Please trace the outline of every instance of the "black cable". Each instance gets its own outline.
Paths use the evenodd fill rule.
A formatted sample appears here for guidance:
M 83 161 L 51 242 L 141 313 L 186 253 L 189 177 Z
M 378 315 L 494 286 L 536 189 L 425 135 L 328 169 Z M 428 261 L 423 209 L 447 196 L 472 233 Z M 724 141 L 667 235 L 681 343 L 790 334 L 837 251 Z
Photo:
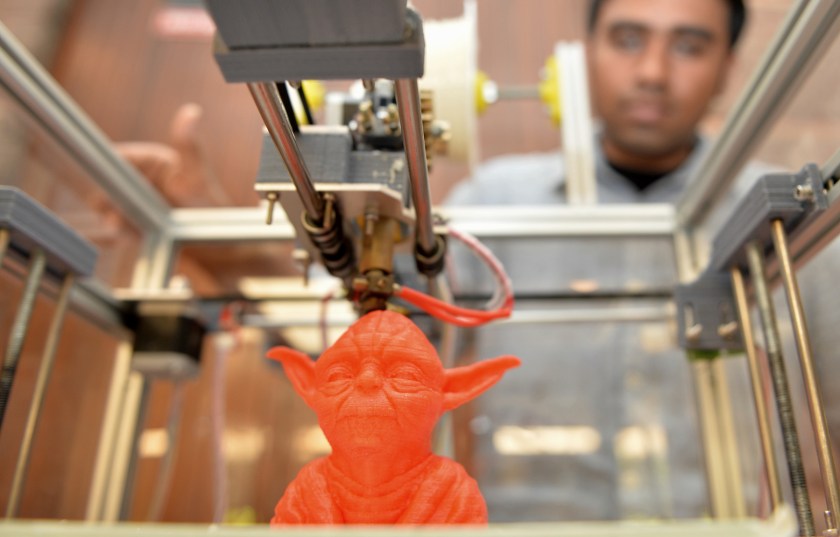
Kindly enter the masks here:
M 306 97 L 304 88 L 303 88 L 302 83 L 297 89 L 298 94 L 301 101 L 306 118 L 309 125 L 314 125 L 315 123 L 314 119 L 311 112 L 310 106 Z
M 295 133 L 299 133 L 299 128 L 297 120 L 288 92 L 287 87 L 285 82 L 281 81 L 276 83 L 279 94 L 293 131 Z

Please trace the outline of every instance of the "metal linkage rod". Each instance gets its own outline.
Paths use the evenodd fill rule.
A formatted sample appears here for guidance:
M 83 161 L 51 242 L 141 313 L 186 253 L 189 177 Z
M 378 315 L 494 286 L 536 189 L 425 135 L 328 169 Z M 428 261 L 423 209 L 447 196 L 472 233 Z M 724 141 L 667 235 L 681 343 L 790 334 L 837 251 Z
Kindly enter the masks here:
M 810 537 L 816 535 L 803 463 L 796 427 L 792 402 L 781 348 L 781 341 L 771 295 L 766 279 L 763 256 L 760 246 L 752 241 L 746 248 L 747 258 L 756 296 L 756 300 L 765 338 L 765 343 L 779 417 L 794 499 L 801 535 Z
M 301 152 L 297 144 L 288 115 L 283 105 L 276 85 L 271 82 L 247 83 L 254 100 L 273 141 L 289 171 L 291 178 L 300 197 L 307 216 L 313 224 L 320 225 L 324 218 L 324 201 L 315 188 Z
M 775 459 L 769 415 L 765 399 L 761 373 L 754 338 L 754 328 L 752 324 L 743 277 L 740 268 L 734 267 L 730 270 L 736 305 L 747 358 L 757 418 L 765 470 L 770 497 L 771 508 L 774 512 L 782 503 L 781 488 Z
M 9 231 L 6 229 L 0 229 L 0 268 L 2 265 L 3 259 L 9 244 L 10 239 L 9 235 Z
M 437 248 L 433 227 L 431 208 L 431 197 L 421 116 L 420 98 L 418 84 L 416 79 L 397 79 L 395 83 L 396 96 L 405 149 L 412 192 L 412 198 L 416 213 L 416 242 L 422 253 L 426 255 L 433 255 Z
M 20 447 L 11 490 L 6 509 L 6 518 L 13 518 L 17 513 L 28 468 L 33 438 L 38 424 L 46 390 L 53 368 L 55 355 L 70 295 L 75 279 L 72 274 L 67 274 L 64 279 L 56 302 L 55 309 L 49 330 L 26 424 Z
M 508 86 L 501 86 L 497 88 L 497 100 L 537 100 L 541 99 L 539 85 L 510 85 Z
M 22 295 L 12 327 L 4 359 L 2 374 L 0 378 L 0 427 L 2 424 L 24 340 L 29 327 L 29 323 L 41 280 L 46 264 L 46 257 L 42 251 L 36 250 L 32 255 L 27 276 Z
M 779 262 L 793 325 L 795 338 L 809 406 L 811 419 L 816 439 L 816 445 L 827 506 L 825 514 L 828 531 L 837 534 L 837 515 L 840 510 L 840 497 L 827 420 L 825 414 L 819 387 L 817 383 L 808 331 L 797 281 L 793 269 L 786 238 L 783 222 L 777 219 L 772 222 L 772 238 Z

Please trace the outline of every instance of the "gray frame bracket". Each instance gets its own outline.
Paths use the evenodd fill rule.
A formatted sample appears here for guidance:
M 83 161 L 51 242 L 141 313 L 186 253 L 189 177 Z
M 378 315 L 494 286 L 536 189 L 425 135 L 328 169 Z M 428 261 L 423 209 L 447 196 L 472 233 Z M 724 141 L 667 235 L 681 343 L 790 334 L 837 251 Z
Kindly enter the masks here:
M 421 17 L 416 12 L 405 7 L 405 0 L 353 0 L 343 7 L 343 3 L 325 0 L 287 0 L 283 3 L 254 0 L 243 2 L 211 0 L 208 6 L 219 30 L 214 42 L 214 56 L 227 82 L 258 82 L 296 80 L 408 79 L 423 77 L 425 44 Z M 349 9 L 351 3 L 378 4 L 378 9 Z M 273 30 L 268 34 L 260 29 L 272 25 Z M 278 30 L 278 26 L 289 28 L 285 32 Z M 283 4 L 281 15 L 277 4 Z M 331 7 L 318 7 L 327 2 Z
M 747 268 L 745 245 L 755 240 L 767 251 L 772 248 L 771 225 L 772 220 L 781 220 L 787 230 L 794 234 L 796 229 L 828 207 L 822 174 L 817 165 L 809 164 L 796 173 L 779 173 L 762 176 L 752 187 L 715 238 L 709 268 L 694 282 L 677 286 L 675 296 L 677 311 L 679 343 L 683 349 L 700 351 L 739 350 L 743 348 L 743 340 L 734 302 L 729 271 L 732 266 Z
M 0 229 L 7 229 L 10 233 L 10 251 L 29 258 L 35 250 L 42 250 L 46 257 L 47 271 L 56 275 L 71 273 L 80 276 L 88 276 L 92 274 L 98 255 L 96 248 L 42 205 L 17 188 L 0 185 Z
M 743 348 L 743 340 L 737 320 L 737 310 L 734 302 L 730 279 L 728 274 L 706 273 L 693 283 L 676 286 L 674 297 L 677 309 L 678 334 L 680 347 L 687 350 L 700 351 L 739 350 Z
M 765 252 L 772 247 L 770 223 L 774 220 L 781 219 L 787 232 L 794 237 L 796 228 L 828 208 L 829 203 L 824 188 L 824 181 L 820 169 L 814 164 L 808 164 L 796 173 L 783 173 L 763 175 L 752 187 L 714 239 L 710 267 L 714 271 L 727 271 L 733 266 L 747 268 L 746 256 L 743 247 L 751 240 L 765 246 Z

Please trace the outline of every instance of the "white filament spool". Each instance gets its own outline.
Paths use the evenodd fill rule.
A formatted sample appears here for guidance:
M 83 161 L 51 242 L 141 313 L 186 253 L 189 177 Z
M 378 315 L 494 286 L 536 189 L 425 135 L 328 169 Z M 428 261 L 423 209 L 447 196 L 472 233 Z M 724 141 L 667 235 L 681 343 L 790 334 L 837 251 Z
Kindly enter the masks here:
M 449 144 L 448 157 L 459 162 L 466 162 L 471 168 L 478 160 L 478 150 L 476 116 L 477 45 L 477 4 L 475 0 L 465 0 L 463 16 L 454 19 L 424 20 L 423 26 L 425 39 L 425 73 L 419 84 L 420 88 L 433 91 L 434 117 L 449 123 L 451 137 Z

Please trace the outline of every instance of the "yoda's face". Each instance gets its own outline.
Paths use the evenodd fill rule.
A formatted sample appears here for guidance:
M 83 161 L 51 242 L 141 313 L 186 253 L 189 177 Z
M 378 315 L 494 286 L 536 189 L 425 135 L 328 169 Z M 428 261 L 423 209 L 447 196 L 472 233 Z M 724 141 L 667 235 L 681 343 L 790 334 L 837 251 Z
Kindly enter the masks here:
M 443 399 L 444 371 L 432 347 L 426 340 L 408 337 L 406 331 L 375 331 L 371 330 L 340 341 L 325 353 L 315 364 L 315 392 L 310 403 L 318 416 L 320 425 L 334 450 L 367 451 L 392 450 L 401 446 L 429 445 L 433 428 L 442 411 Z
M 514 356 L 504 356 L 444 370 L 434 348 L 419 328 L 404 316 L 388 311 L 376 311 L 368 314 L 358 321 L 315 362 L 301 352 L 285 347 L 274 347 L 268 351 L 268 357 L 283 363 L 285 371 L 295 390 L 317 414 L 322 428 L 335 453 L 350 458 L 375 454 L 390 456 L 417 455 L 429 451 L 433 428 L 441 414 L 473 399 L 495 384 L 508 369 L 519 366 L 520 361 Z

